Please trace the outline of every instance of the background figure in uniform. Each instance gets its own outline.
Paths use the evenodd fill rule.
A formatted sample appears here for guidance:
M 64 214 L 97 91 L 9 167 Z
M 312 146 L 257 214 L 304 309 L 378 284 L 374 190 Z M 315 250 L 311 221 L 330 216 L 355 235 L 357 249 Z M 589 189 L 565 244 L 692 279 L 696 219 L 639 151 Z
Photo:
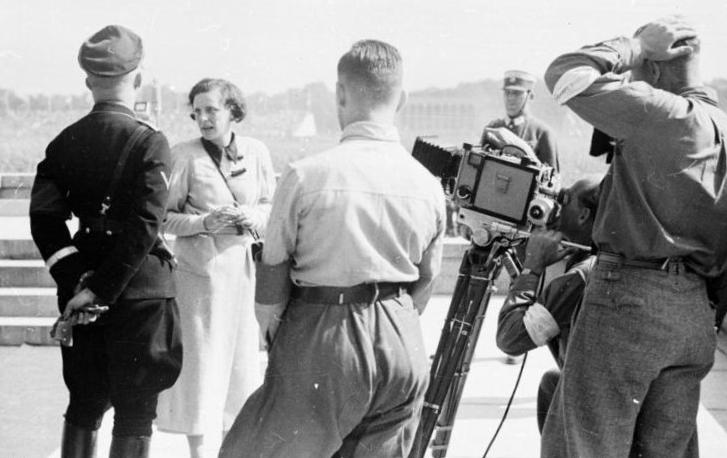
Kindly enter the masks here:
M 506 117 L 493 120 L 485 127 L 480 144 L 483 145 L 487 143 L 488 128 L 507 128 L 527 143 L 533 150 L 541 162 L 554 168 L 559 172 L 559 161 L 555 135 L 549 127 L 529 113 L 529 101 L 534 98 L 535 77 L 527 72 L 516 70 L 511 70 L 504 73 L 503 90 Z
M 247 110 L 241 91 L 233 84 L 223 79 L 204 79 L 196 84 L 189 93 L 189 101 L 202 137 L 176 145 L 172 150 L 173 165 L 168 210 L 164 230 L 176 236 L 174 248 L 179 264 L 177 272 L 178 298 L 183 334 L 185 364 L 176 385 L 160 395 L 157 426 L 162 430 L 188 434 L 191 457 L 201 457 L 210 444 L 219 446 L 223 431 L 229 428 L 246 399 L 262 382 L 259 332 L 254 312 L 254 286 L 255 272 L 251 249 L 256 233 L 263 230 L 268 218 L 275 182 L 275 178 L 268 148 L 258 140 L 237 135 L 232 131 L 233 123 L 243 121 Z
M 39 163 L 31 197 L 30 216 L 32 236 L 58 286 L 59 309 L 66 317 L 78 323 L 73 328 L 73 346 L 61 346 L 64 378 L 71 400 L 66 411 L 61 457 L 91 457 L 95 455 L 95 437 L 105 411 L 112 405 L 115 411 L 111 457 L 147 457 L 158 393 L 173 384 L 180 370 L 182 353 L 177 310 L 174 293 L 172 257 L 159 236 L 168 196 L 167 184 L 170 171 L 170 152 L 165 136 L 135 119 L 132 109 L 141 78 L 138 68 L 143 52 L 140 37 L 122 26 L 106 26 L 81 45 L 78 61 L 87 74 L 86 83 L 96 103 L 90 113 L 61 132 L 47 147 L 45 158 Z M 79 230 L 72 239 L 65 223 L 74 214 L 79 220 Z M 107 305 L 110 309 L 98 317 L 87 310 L 97 304 Z M 116 173 L 120 173 L 116 186 L 110 186 Z
M 551 230 L 532 234 L 529 240 L 521 274 L 514 281 L 499 314 L 496 340 L 499 348 L 509 355 L 518 356 L 539 346 L 547 344 L 559 367 L 548 371 L 542 376 L 537 397 L 537 422 L 541 433 L 564 362 L 569 334 L 578 312 L 586 282 L 596 258 L 588 251 L 573 251 L 561 249 L 560 240 L 566 240 L 587 246 L 592 245 L 591 233 L 597 206 L 599 182 L 589 179 L 582 179 L 564 191 L 565 201 L 559 217 Z M 546 268 L 567 256 L 565 272 L 553 278 L 539 295 L 538 288 Z
M 700 395 L 700 383 L 714 363 L 715 344 L 714 313 L 707 296 L 706 279 L 724 273 L 727 262 L 727 203 L 724 135 L 727 128 L 727 115 L 719 109 L 712 92 L 703 87 L 699 72 L 700 41 L 694 28 L 680 17 L 669 17 L 642 26 L 632 38 L 618 37 L 557 57 L 545 74 L 546 83 L 558 102 L 566 105 L 598 130 L 617 140 L 609 170 L 602 184 L 593 235 L 598 250 L 597 261 L 588 280 L 577 324 L 570 336 L 565 367 L 542 434 L 542 455 L 546 457 L 698 457 L 696 419 Z
M 275 197 L 258 276 L 256 307 L 261 328 L 270 346 L 268 367 L 263 386 L 249 398 L 224 442 L 219 456 L 292 457 L 408 457 L 427 385 L 428 372 L 418 315 L 424 310 L 431 293 L 433 279 L 440 270 L 445 219 L 443 191 L 438 181 L 401 146 L 393 118 L 406 99 L 402 88 L 402 60 L 395 47 L 379 41 L 365 40 L 357 43 L 339 59 L 336 92 L 338 116 L 343 132 L 339 146 L 289 165 L 282 175 Z

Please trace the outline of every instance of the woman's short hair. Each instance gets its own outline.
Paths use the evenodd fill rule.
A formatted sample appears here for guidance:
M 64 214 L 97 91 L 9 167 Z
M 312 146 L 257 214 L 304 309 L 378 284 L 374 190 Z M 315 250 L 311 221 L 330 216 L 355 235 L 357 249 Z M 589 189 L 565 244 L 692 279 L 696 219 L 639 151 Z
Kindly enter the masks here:
M 246 117 L 247 111 L 247 106 L 241 90 L 234 84 L 224 79 L 214 78 L 204 78 L 195 84 L 190 91 L 188 97 L 189 104 L 193 105 L 194 98 L 199 94 L 211 92 L 216 89 L 219 90 L 224 104 L 231 112 L 233 121 L 240 122 Z

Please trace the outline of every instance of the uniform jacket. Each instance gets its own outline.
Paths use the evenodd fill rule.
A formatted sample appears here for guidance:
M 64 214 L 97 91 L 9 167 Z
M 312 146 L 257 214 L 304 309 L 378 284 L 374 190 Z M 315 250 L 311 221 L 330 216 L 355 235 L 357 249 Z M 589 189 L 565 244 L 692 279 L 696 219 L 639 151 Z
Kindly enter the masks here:
M 47 147 L 45 157 L 38 165 L 31 196 L 30 219 L 32 236 L 43 258 L 48 262 L 51 274 L 57 283 L 59 296 L 69 298 L 82 272 L 94 270 L 86 286 L 104 302 L 111 304 L 120 299 L 162 298 L 175 296 L 171 263 L 159 235 L 168 197 L 168 178 L 170 174 L 170 151 L 165 135 L 146 126 L 149 130 L 130 153 L 106 217 L 115 225 L 112 236 L 102 231 L 79 231 L 72 237 L 65 222 L 73 215 L 78 217 L 82 226 L 85 220 L 99 217 L 100 205 L 106 193 L 120 154 L 128 139 L 141 123 L 128 108 L 118 104 L 103 102 L 96 104 L 90 113 L 61 132 Z
M 521 275 L 514 281 L 499 314 L 496 341 L 499 348 L 508 354 L 519 355 L 542 345 L 547 344 L 559 366 L 563 367 L 568 338 L 582 301 L 586 282 L 595 262 L 596 256 L 573 255 L 566 265 L 566 272 L 550 281 L 541 294 L 537 294 L 540 277 L 533 275 Z

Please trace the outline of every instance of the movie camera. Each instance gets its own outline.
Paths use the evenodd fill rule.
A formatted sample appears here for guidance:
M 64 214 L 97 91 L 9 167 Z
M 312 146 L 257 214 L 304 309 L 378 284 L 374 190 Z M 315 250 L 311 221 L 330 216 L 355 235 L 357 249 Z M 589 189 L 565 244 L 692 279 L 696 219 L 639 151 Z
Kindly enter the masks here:
M 559 178 L 552 167 L 540 163 L 531 151 L 519 146 L 510 144 L 490 144 L 475 146 L 465 143 L 462 148 L 444 148 L 418 137 L 415 142 L 412 155 L 432 173 L 440 179 L 449 199 L 459 207 L 458 222 L 467 226 L 472 230 L 472 241 L 479 246 L 487 245 L 499 235 L 512 240 L 526 238 L 534 227 L 543 227 L 557 219 L 561 207 Z
M 527 240 L 533 228 L 546 226 L 557 219 L 562 206 L 559 180 L 552 167 L 540 163 L 528 145 L 518 139 L 511 141 L 488 132 L 487 139 L 493 140 L 479 147 L 464 143 L 463 148 L 443 148 L 418 137 L 411 154 L 440 180 L 449 199 L 458 206 L 458 222 L 470 228 L 472 245 L 464 255 L 437 349 L 432 358 L 429 384 L 420 421 L 409 458 L 422 458 L 430 447 L 435 458 L 445 458 L 456 414 L 484 318 L 494 286 L 494 282 L 504 266 L 512 279 L 521 272 L 521 265 L 516 248 Z

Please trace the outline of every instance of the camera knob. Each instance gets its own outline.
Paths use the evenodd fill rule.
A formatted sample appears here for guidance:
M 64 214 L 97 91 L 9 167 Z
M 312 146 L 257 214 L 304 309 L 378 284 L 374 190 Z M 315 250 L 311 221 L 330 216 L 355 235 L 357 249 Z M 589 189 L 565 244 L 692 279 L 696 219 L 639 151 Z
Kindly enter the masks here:
M 457 188 L 456 195 L 458 199 L 467 200 L 472 196 L 472 191 L 470 187 L 468 186 L 461 186 Z

